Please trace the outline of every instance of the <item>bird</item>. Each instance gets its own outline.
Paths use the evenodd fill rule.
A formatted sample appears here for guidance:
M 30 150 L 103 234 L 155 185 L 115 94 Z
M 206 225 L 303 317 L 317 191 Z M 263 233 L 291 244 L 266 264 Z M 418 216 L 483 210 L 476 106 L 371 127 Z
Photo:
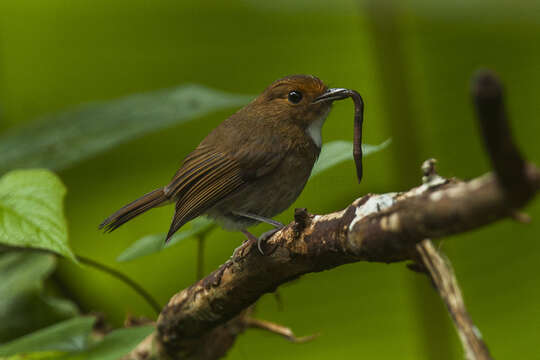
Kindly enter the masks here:
M 192 219 L 205 215 L 219 223 L 225 230 L 242 231 L 249 240 L 256 241 L 259 251 L 264 254 L 260 244 L 285 225 L 271 218 L 287 209 L 298 197 L 306 185 L 322 147 L 321 130 L 335 100 L 345 99 L 349 90 L 341 88 L 329 88 L 319 78 L 309 75 L 290 75 L 274 81 L 256 98 L 222 122 L 207 135 L 194 150 L 185 157 L 181 166 L 168 184 L 148 193 L 119 209 L 102 222 L 98 228 L 110 232 L 150 209 L 167 204 L 175 204 L 175 211 L 165 242 L 169 241 L 175 232 Z M 257 238 L 246 229 L 261 222 L 267 223 L 275 227 Z

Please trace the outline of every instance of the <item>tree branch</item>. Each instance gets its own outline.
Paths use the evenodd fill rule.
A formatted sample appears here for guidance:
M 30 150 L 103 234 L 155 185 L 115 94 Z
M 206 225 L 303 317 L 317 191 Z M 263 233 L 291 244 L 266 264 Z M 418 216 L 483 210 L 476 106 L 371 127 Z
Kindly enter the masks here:
M 245 317 L 244 322 L 247 328 L 252 328 L 264 330 L 284 337 L 286 339 L 294 343 L 303 343 L 308 342 L 312 340 L 318 336 L 318 334 L 301 337 L 296 337 L 291 329 L 281 325 L 267 321 L 250 317 Z
M 467 360 L 492 360 L 488 349 L 482 338 L 480 332 L 473 323 L 471 318 L 466 309 L 462 295 L 456 278 L 450 263 L 444 256 L 437 251 L 430 240 L 426 239 L 416 245 L 421 261 L 427 273 L 446 305 L 455 325 L 465 351 Z
M 491 74 L 483 72 L 476 79 L 474 93 L 486 143 L 496 171 L 472 180 L 446 179 L 428 172 L 425 184 L 402 193 L 369 194 L 357 199 L 344 210 L 324 215 L 311 215 L 304 209 L 297 209 L 294 221 L 273 236 L 265 243 L 264 256 L 257 250 L 256 244 L 249 242 L 242 244 L 228 261 L 208 276 L 172 297 L 157 321 L 157 332 L 152 335 L 153 341 L 145 341 L 130 355 L 129 359 L 141 359 L 136 352 L 155 353 L 144 347 L 151 343 L 159 354 L 176 359 L 214 359 L 225 354 L 237 335 L 247 328 L 242 313 L 266 293 L 272 292 L 282 284 L 310 272 L 317 272 L 356 261 L 394 262 L 418 258 L 416 244 L 427 238 L 438 238 L 475 229 L 510 215 L 531 200 L 540 187 L 540 170 L 533 164 L 524 162 L 513 143 L 506 122 L 499 83 Z M 505 152 L 496 150 L 503 145 Z M 523 165 L 516 166 L 516 161 Z

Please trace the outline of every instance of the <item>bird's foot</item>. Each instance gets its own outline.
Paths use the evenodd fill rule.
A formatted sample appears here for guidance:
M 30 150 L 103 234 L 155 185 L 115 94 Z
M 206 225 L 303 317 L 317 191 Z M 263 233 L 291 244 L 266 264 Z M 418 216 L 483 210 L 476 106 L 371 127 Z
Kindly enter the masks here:
M 282 229 L 284 227 L 279 227 L 281 228 L 270 229 L 272 230 L 267 231 L 259 236 L 258 238 L 246 230 L 242 230 L 242 231 L 249 241 L 257 244 L 257 247 L 259 251 L 262 255 L 266 255 L 262 248 L 262 244 L 265 242 L 273 235 L 278 231 Z
M 262 243 L 266 242 L 270 237 L 280 230 L 282 229 L 280 228 L 276 228 L 265 232 L 266 233 L 261 234 L 257 240 L 257 246 L 259 251 L 262 255 L 266 255 L 265 254 L 262 248 Z

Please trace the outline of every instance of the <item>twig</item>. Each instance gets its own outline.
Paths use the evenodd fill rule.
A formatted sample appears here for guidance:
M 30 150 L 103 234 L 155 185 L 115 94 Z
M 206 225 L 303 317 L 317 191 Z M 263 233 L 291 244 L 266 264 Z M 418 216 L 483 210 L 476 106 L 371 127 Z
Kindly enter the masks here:
M 301 337 L 296 337 L 291 329 L 287 327 L 278 324 L 263 320 L 254 318 L 247 316 L 249 317 L 245 317 L 243 321 L 247 328 L 255 328 L 268 331 L 275 334 L 282 336 L 288 340 L 294 343 L 303 343 L 308 342 L 319 336 L 319 334 L 317 334 Z
M 143 287 L 133 280 L 124 274 L 114 269 L 89 258 L 80 255 L 76 255 L 77 260 L 82 263 L 88 265 L 106 273 L 112 276 L 121 281 L 134 290 L 138 294 L 143 297 L 156 313 L 159 314 L 161 310 L 161 306 L 159 304 Z
M 472 321 L 466 309 L 458 283 L 453 271 L 450 261 L 437 251 L 430 239 L 426 239 L 416 245 L 418 257 L 415 264 L 407 266 L 412 270 L 422 272 L 428 275 L 447 307 L 453 320 L 463 346 L 467 360 L 491 360 L 488 348 L 482 339 L 479 331 Z M 422 166 L 423 176 L 423 183 L 428 185 L 440 183 L 442 178 L 437 173 L 435 167 L 436 162 L 435 159 L 429 159 L 424 162 Z
M 524 224 L 526 224 L 530 223 L 532 219 L 531 218 L 528 214 L 525 213 L 520 211 L 515 210 L 510 213 L 511 218 L 517 222 Z
M 140 285 L 126 275 L 108 266 L 86 257 L 76 254 L 75 253 L 75 258 L 80 262 L 101 271 L 109 274 L 128 286 L 147 301 L 147 302 L 158 315 L 161 311 L 161 307 L 157 301 Z M 54 255 L 55 256 L 60 256 L 59 254 L 47 249 L 15 246 L 0 244 L 0 251 L 15 251 L 34 252 Z M 70 297 L 73 301 L 73 297 L 67 296 Z
M 428 274 L 448 309 L 453 320 L 465 351 L 467 360 L 488 360 L 492 359 L 479 331 L 472 321 L 466 309 L 460 289 L 449 261 L 442 256 L 435 248 L 430 240 L 426 239 L 415 246 L 421 258 L 423 264 L 428 271 Z
M 477 115 L 484 143 L 492 164 L 495 173 L 499 182 L 506 193 L 512 207 L 515 202 L 519 204 L 522 200 L 530 197 L 535 190 L 527 179 L 526 173 L 527 169 L 526 163 L 514 142 L 507 117 L 503 99 L 503 88 L 498 78 L 490 70 L 479 70 L 473 80 L 472 91 Z

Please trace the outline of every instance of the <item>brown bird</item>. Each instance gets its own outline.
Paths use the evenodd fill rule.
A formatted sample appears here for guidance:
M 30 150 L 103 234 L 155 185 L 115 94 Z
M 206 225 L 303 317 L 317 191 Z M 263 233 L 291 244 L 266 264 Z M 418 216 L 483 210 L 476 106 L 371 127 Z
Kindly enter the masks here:
M 216 220 L 227 230 L 240 230 L 251 240 L 257 239 L 245 229 L 262 221 L 274 225 L 274 229 L 262 235 L 257 242 L 261 252 L 261 242 L 284 225 L 270 218 L 287 209 L 302 192 L 320 152 L 322 143 L 321 129 L 334 101 L 348 97 L 348 89 L 330 89 L 315 76 L 293 75 L 275 81 L 257 98 L 224 121 L 209 134 L 187 157 L 168 185 L 153 191 L 123 207 L 103 221 L 99 227 L 111 232 L 128 221 L 154 207 L 172 202 L 176 203 L 175 212 L 166 241 L 187 222 L 203 214 Z

